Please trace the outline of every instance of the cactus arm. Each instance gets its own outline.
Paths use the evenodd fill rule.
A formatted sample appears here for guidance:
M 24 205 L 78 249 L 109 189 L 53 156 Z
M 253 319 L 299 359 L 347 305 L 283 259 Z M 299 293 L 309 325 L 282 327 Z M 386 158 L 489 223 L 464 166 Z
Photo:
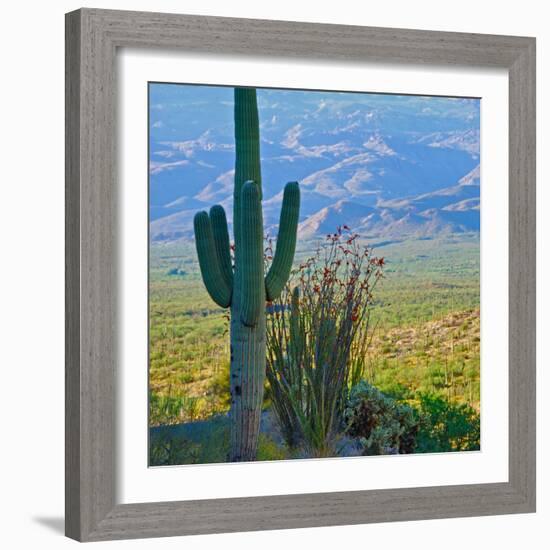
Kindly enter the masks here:
M 259 188 L 254 182 L 249 181 L 244 184 L 242 188 L 241 204 L 242 208 L 241 231 L 241 241 L 242 245 L 241 252 L 240 278 L 241 312 L 241 320 L 245 326 L 255 326 L 265 302 L 263 259 L 263 224 Z
M 221 271 L 222 276 L 229 290 L 233 288 L 233 271 L 230 252 L 230 244 L 226 216 L 225 211 L 221 205 L 214 205 L 210 210 L 210 220 L 212 227 L 214 241 L 218 263 Z
M 265 280 L 266 294 L 267 299 L 271 301 L 278 298 L 288 279 L 295 253 L 300 204 L 300 192 L 298 182 L 290 182 L 285 186 L 280 217 L 279 232 L 276 245 L 276 249 L 273 261 Z
M 221 307 L 228 307 L 231 302 L 231 289 L 224 280 L 217 256 L 211 221 L 207 213 L 203 211 L 196 214 L 194 220 L 194 226 L 196 246 L 200 269 L 203 281 L 208 292 L 212 299 Z

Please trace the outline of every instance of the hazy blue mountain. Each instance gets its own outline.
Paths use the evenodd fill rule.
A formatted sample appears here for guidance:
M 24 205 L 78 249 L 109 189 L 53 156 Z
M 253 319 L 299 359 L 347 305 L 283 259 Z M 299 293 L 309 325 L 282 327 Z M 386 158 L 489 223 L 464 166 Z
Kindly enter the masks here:
M 269 233 L 274 234 L 277 225 L 283 186 L 287 181 L 298 180 L 303 194 L 299 232 L 303 238 L 334 231 L 336 225 L 346 224 L 365 235 L 400 237 L 409 235 L 433 236 L 441 232 L 479 231 L 479 101 L 474 99 L 258 89 L 265 223 Z M 150 198 L 151 238 L 158 241 L 192 237 L 192 219 L 195 212 L 217 203 L 224 204 L 231 224 L 234 162 L 233 88 L 189 85 L 150 84 Z

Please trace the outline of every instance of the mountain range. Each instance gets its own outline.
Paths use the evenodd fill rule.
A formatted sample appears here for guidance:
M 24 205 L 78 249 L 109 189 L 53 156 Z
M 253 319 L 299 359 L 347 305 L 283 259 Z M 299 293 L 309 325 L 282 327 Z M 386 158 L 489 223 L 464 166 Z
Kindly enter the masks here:
M 299 180 L 302 195 L 299 237 L 305 239 L 333 232 L 337 226 L 345 224 L 364 236 L 385 238 L 428 237 L 451 233 L 478 232 L 480 224 L 480 162 L 479 99 L 375 94 L 258 89 L 260 122 L 264 223 L 268 234 L 276 234 L 284 183 Z M 232 88 L 173 84 L 150 84 L 149 174 L 150 198 L 150 238 L 157 242 L 193 238 L 193 217 L 196 212 L 217 203 L 225 206 L 230 225 L 232 216 L 234 150 Z

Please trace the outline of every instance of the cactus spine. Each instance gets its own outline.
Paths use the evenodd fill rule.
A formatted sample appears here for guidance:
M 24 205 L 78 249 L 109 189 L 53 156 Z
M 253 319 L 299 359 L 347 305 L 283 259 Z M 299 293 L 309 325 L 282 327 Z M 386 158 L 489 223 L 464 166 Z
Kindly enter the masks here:
M 234 109 L 236 154 L 233 221 L 235 247 L 233 268 L 231 262 L 228 231 L 225 212 L 219 204 L 212 207 L 209 214 L 202 212 L 195 214 L 194 225 L 197 251 L 203 282 L 212 299 L 222 307 L 230 307 L 231 313 L 230 337 L 231 341 L 230 385 L 231 397 L 231 422 L 230 461 L 248 461 L 255 460 L 260 421 L 266 365 L 266 332 L 265 301 L 277 298 L 288 279 L 294 256 L 300 199 L 299 185 L 292 181 L 285 186 L 275 255 L 269 273 L 264 277 L 264 248 L 258 111 L 257 107 L 256 90 L 252 88 L 236 88 Z

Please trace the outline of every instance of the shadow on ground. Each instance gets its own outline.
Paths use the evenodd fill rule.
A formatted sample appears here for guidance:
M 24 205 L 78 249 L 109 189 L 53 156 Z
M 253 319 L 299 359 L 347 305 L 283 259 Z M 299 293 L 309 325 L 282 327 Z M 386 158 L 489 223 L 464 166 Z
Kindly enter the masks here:
M 34 517 L 33 521 L 41 525 L 58 534 L 65 534 L 65 521 L 63 517 L 41 517 Z

